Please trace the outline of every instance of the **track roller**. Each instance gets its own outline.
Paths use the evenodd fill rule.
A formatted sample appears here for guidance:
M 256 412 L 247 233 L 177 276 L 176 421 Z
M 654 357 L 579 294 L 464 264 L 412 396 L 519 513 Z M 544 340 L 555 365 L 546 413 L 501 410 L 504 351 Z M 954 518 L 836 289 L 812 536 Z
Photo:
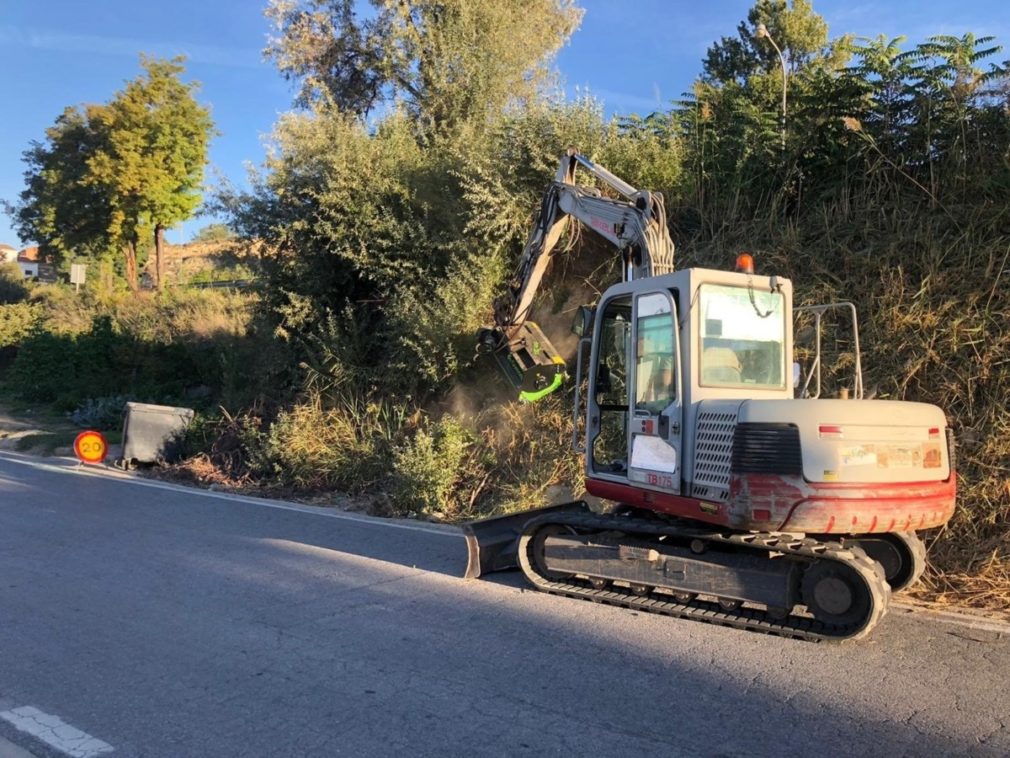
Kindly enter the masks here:
M 915 532 L 903 532 L 861 536 L 844 540 L 844 544 L 858 546 L 871 558 L 882 566 L 887 581 L 893 592 L 898 592 L 916 583 L 925 571 L 926 563 L 926 546 Z
M 867 585 L 865 577 L 845 563 L 823 561 L 812 564 L 804 573 L 802 583 L 802 600 L 815 618 L 831 626 L 849 626 L 866 617 L 870 609 L 872 588 Z

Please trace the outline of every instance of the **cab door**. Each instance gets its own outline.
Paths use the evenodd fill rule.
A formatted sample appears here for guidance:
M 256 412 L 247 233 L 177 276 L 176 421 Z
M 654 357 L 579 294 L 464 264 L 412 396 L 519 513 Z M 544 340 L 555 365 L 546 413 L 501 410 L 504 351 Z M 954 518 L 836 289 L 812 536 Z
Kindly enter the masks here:
M 652 489 L 677 494 L 681 491 L 682 467 L 682 391 L 677 312 L 675 302 L 669 291 L 659 290 L 636 293 L 633 298 L 631 343 L 633 354 L 630 373 L 629 392 L 630 417 L 628 427 L 628 479 Z

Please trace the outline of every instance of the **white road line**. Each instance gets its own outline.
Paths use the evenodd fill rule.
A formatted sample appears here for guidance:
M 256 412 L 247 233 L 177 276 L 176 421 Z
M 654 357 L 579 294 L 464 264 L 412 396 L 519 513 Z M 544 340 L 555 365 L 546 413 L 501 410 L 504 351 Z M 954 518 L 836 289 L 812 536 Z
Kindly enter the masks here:
M 47 714 L 32 706 L 23 706 L 10 710 L 0 712 L 0 717 L 13 725 L 19 730 L 29 734 L 72 758 L 89 758 L 113 751 L 113 747 L 107 743 L 71 726 L 55 715 Z
M 67 475 L 90 476 L 156 489 L 202 497 L 249 504 L 263 507 L 300 512 L 316 516 L 332 518 L 383 527 L 459 538 L 463 535 L 459 529 L 446 525 L 416 523 L 331 510 L 289 502 L 210 491 L 192 487 L 145 479 L 131 475 L 108 472 L 103 469 L 49 464 L 3 452 L 0 456 L 0 460 L 39 470 Z

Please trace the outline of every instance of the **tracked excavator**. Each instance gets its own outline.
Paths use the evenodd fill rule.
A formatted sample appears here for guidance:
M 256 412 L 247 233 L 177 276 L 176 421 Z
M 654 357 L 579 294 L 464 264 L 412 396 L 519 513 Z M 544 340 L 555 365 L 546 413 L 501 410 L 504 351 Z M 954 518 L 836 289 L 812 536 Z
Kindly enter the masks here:
M 793 289 L 788 278 L 755 273 L 752 256 L 740 255 L 735 272 L 697 268 L 675 270 L 662 196 L 635 188 L 576 152 L 568 151 L 547 191 L 508 292 L 495 303 L 495 324 L 480 334 L 479 347 L 494 354 L 525 400 L 534 401 L 561 387 L 568 372 L 565 360 L 529 317 L 533 298 L 569 219 L 610 241 L 621 256 L 624 281 L 607 288 L 594 308 L 581 307 L 572 330 L 580 337 L 574 363 L 574 449 L 584 456 L 587 493 L 615 505 L 602 514 L 581 501 L 466 524 L 469 579 L 517 565 L 538 591 L 805 640 L 838 641 L 865 638 L 885 614 L 891 594 L 916 582 L 924 570 L 925 548 L 918 532 L 941 526 L 953 515 L 956 485 L 953 437 L 941 408 L 923 403 L 864 399 L 855 310 L 849 303 L 807 307 L 820 328 L 821 316 L 835 308 L 851 314 L 857 360 L 848 399 L 821 397 L 820 344 L 805 378 L 793 362 Z M 594 187 L 575 184 L 577 168 L 613 189 L 620 197 L 606 197 Z

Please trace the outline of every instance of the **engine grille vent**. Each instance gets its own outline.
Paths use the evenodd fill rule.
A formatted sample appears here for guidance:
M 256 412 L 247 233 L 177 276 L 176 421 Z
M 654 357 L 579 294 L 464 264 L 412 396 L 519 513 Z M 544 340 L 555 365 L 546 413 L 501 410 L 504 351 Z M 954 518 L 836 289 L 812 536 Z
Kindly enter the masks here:
M 693 496 L 722 501 L 728 498 L 733 448 L 734 432 L 737 417 L 735 413 L 701 411 L 698 415 L 696 429 L 694 475 L 692 490 Z
M 792 475 L 803 475 L 802 458 L 799 431 L 796 426 L 789 424 L 757 423 L 745 423 L 737 426 L 734 436 L 732 450 L 732 471 L 736 473 L 762 473 Z

